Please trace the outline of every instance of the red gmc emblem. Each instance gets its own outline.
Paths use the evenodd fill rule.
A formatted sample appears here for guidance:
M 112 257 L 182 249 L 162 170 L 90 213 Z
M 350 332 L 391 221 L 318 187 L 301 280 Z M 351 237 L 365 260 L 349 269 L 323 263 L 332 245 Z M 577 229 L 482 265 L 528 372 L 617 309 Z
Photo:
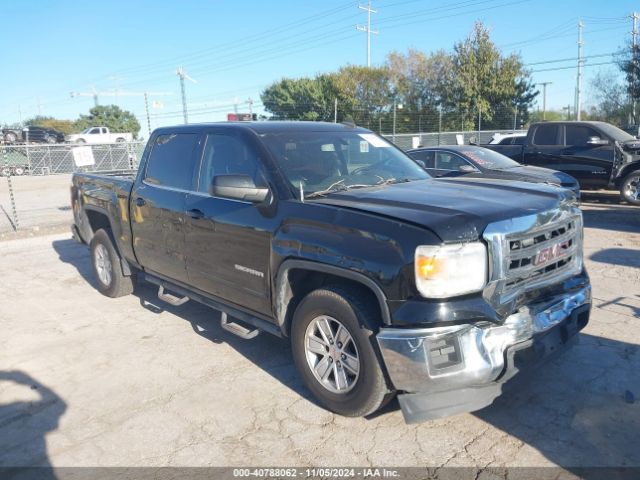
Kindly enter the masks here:
M 555 259 L 560 258 L 566 255 L 566 251 L 569 246 L 569 241 L 564 241 L 562 242 L 543 249 L 538 252 L 535 256 L 533 261 L 533 265 L 536 266 L 543 264 Z

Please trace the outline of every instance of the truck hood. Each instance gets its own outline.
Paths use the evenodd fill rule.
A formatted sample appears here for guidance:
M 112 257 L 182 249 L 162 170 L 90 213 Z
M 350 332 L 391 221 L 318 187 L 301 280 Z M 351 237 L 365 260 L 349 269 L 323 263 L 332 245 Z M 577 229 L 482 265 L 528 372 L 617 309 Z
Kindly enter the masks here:
M 332 193 L 313 202 L 351 209 L 389 217 L 417 225 L 431 230 L 444 242 L 474 241 L 480 237 L 488 224 L 502 220 L 524 216 L 556 208 L 563 201 L 574 197 L 570 192 L 556 187 L 540 184 L 534 186 L 523 182 L 510 182 L 506 184 L 502 180 L 479 179 L 432 179 Z

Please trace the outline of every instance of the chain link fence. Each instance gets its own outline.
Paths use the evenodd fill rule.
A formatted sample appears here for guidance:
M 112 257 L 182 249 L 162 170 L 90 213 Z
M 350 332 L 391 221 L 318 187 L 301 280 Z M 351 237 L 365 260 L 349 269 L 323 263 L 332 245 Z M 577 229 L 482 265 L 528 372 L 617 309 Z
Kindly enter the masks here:
M 404 150 L 420 147 L 429 147 L 443 145 L 469 144 L 471 142 L 481 145 L 489 143 L 495 135 L 514 133 L 526 133 L 526 130 L 489 130 L 485 131 L 465 131 L 439 132 L 400 134 L 382 134 L 385 138 Z
M 135 168 L 145 146 L 144 142 L 120 142 L 116 143 L 88 145 L 79 144 L 7 145 L 0 146 L 0 172 L 1 176 L 44 175 L 68 174 L 78 170 L 87 171 L 94 171 L 117 170 Z M 93 164 L 83 167 L 76 167 L 76 160 L 79 149 L 85 152 L 90 148 Z
M 0 145 L 0 176 L 5 177 L 0 179 L 0 236 L 15 231 L 31 231 L 51 227 L 60 227 L 71 223 L 69 188 L 71 183 L 71 174 L 76 171 L 93 172 L 136 169 L 145 146 L 144 142 L 118 143 L 87 145 L 83 144 L 35 145 Z

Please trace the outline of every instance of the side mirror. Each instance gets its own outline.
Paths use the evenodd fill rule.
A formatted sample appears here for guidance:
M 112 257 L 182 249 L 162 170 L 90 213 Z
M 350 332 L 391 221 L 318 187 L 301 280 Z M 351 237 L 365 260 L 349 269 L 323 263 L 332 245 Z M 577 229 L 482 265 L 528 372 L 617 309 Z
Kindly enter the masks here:
M 477 169 L 475 168 L 471 165 L 461 165 L 458 170 L 462 173 L 472 173 L 477 172 Z
M 421 168 L 426 169 L 426 163 L 422 160 L 415 159 L 414 161 L 418 164 Z
M 609 141 L 596 136 L 591 136 L 593 137 L 589 137 L 587 141 L 587 145 L 597 146 L 608 145 Z
M 210 187 L 209 192 L 212 196 L 227 198 L 256 203 L 264 202 L 269 194 L 269 189 L 265 187 L 258 187 L 250 176 L 246 175 L 218 175 L 214 177 Z

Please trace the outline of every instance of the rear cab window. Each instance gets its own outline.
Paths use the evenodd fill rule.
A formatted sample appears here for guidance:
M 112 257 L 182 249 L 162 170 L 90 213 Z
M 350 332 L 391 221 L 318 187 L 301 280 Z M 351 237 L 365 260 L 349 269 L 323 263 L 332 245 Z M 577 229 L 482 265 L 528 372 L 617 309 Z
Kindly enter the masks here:
M 551 124 L 543 125 L 545 124 L 537 126 L 537 127 L 533 137 L 532 142 L 534 145 L 545 146 L 557 145 L 561 145 L 559 138 L 560 125 L 556 124 Z

